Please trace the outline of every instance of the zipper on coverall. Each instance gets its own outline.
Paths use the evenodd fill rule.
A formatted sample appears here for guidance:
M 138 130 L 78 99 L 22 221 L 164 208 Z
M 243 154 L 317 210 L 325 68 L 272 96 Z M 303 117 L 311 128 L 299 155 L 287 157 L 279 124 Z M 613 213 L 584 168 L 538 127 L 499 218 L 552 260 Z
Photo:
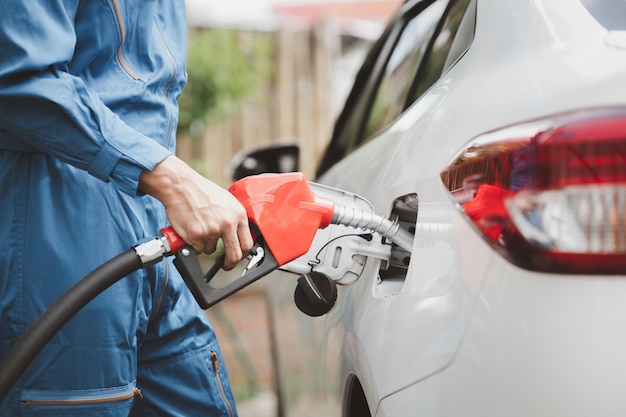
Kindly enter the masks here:
M 58 399 L 26 399 L 25 401 L 28 406 L 77 406 L 94 405 L 125 401 L 137 397 L 143 400 L 143 396 L 139 388 L 134 388 L 133 392 L 127 394 L 107 397 L 95 398 L 87 398 L 66 400 Z
M 213 367 L 214 374 L 219 390 L 221 396 L 225 404 L 227 405 L 230 417 L 234 417 L 234 410 L 225 393 L 219 374 L 220 369 L 218 360 L 218 356 L 216 352 L 212 351 L 211 354 L 211 359 Z
M 119 5 L 118 0 L 111 0 L 115 11 L 116 18 L 120 32 L 120 43 L 117 50 L 117 57 L 120 64 L 126 73 L 133 79 L 137 81 L 141 78 L 135 73 L 130 68 L 123 57 L 122 51 L 122 47 L 125 41 L 125 34 L 126 36 L 125 27 L 122 18 L 121 11 Z

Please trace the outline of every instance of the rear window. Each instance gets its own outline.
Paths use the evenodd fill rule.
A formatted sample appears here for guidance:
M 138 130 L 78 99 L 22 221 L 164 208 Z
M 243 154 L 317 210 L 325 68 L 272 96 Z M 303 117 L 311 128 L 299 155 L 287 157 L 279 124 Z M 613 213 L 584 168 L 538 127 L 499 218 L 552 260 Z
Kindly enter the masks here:
M 581 2 L 595 19 L 608 30 L 626 30 L 626 1 L 622 0 L 581 0 Z

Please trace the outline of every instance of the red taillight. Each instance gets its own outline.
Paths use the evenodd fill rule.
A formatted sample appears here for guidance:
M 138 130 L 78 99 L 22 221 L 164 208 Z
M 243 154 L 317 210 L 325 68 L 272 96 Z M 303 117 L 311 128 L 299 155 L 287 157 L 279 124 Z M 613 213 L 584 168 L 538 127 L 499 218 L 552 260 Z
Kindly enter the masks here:
M 517 265 L 532 270 L 575 273 L 626 273 L 626 107 L 580 111 L 503 129 L 477 137 L 441 174 L 442 180 L 465 213 L 489 241 Z

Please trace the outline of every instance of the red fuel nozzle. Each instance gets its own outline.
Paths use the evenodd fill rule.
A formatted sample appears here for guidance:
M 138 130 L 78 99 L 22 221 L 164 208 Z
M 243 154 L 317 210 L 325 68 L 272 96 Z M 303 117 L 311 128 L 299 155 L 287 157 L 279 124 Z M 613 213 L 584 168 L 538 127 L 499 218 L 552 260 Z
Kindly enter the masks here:
M 285 264 L 306 253 L 309 249 L 318 229 L 327 227 L 332 221 L 334 209 L 334 201 L 315 196 L 302 173 L 289 173 L 285 174 L 262 174 L 243 178 L 230 186 L 229 190 L 242 204 L 246 210 L 249 220 L 253 223 L 280 266 Z M 170 253 L 175 253 L 183 247 L 185 243 L 171 226 L 160 229 L 170 246 Z
M 332 220 L 335 202 L 315 196 L 303 174 L 296 172 L 283 174 L 264 174 L 246 177 L 236 182 L 229 187 L 229 191 L 239 200 L 246 209 L 250 221 L 255 224 L 269 249 L 281 266 L 299 257 L 308 251 L 318 229 L 327 227 Z
M 205 275 L 201 269 L 197 255 L 194 250 L 184 250 L 185 244 L 171 226 L 160 230 L 170 248 L 168 254 L 176 254 L 175 265 L 202 309 L 206 309 L 269 273 L 308 252 L 318 229 L 328 226 L 333 219 L 334 213 L 334 205 L 333 201 L 316 197 L 301 172 L 288 174 L 262 174 L 245 178 L 235 183 L 228 189 L 241 203 L 246 210 L 251 229 L 262 258 L 254 269 L 247 271 L 240 277 L 222 287 L 213 287 L 210 282 L 222 265 L 224 255 L 218 256 L 214 265 Z

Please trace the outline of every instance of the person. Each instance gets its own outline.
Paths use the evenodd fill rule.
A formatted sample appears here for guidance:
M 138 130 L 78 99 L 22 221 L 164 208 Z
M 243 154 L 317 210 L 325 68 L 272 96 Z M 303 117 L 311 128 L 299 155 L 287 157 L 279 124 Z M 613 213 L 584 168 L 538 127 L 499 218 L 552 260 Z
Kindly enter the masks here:
M 0 353 L 4 355 L 27 327 L 72 284 L 103 263 L 169 225 L 198 252 L 213 253 L 221 238 L 226 254 L 225 269 L 231 269 L 253 246 L 244 207 L 227 191 L 200 175 L 175 155 L 178 98 L 185 84 L 186 17 L 184 0 L 2 0 L 0 4 Z M 214 331 L 169 259 L 127 276 L 96 297 L 60 330 L 30 365 L 0 407 L 1 416 L 236 416 L 232 392 Z

